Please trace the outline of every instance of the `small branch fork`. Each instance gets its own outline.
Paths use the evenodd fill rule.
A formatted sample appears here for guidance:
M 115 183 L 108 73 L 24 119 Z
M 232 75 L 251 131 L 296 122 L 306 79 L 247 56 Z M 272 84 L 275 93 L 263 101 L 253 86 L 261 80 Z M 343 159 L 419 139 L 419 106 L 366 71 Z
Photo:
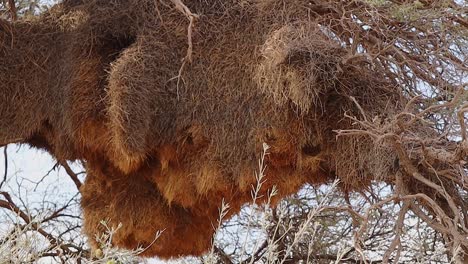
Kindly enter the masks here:
M 47 217 L 42 219 L 38 223 L 36 218 L 23 210 L 15 203 L 10 195 L 6 192 L 0 192 L 0 195 L 4 197 L 4 199 L 0 199 L 0 207 L 8 210 L 15 214 L 24 221 L 25 225 L 17 225 L 22 229 L 28 229 L 36 231 L 49 242 L 50 246 L 42 252 L 41 256 L 59 257 L 63 255 L 66 256 L 80 256 L 87 259 L 91 253 L 89 251 L 77 245 L 66 243 L 62 243 L 60 236 L 57 237 L 40 227 L 40 225 L 50 221 L 52 221 L 60 217 L 68 216 L 64 212 L 69 206 L 71 201 L 62 207 L 57 209 Z M 9 235 L 0 240 L 0 244 L 6 243 L 8 240 L 15 239 L 12 232 L 11 235 Z
M 177 79 L 177 98 L 179 98 L 179 89 L 180 81 L 182 77 L 182 74 L 186 64 L 192 62 L 193 44 L 192 37 L 195 20 L 199 18 L 199 15 L 192 13 L 190 9 L 180 0 L 170 0 L 175 6 L 176 9 L 184 15 L 185 15 L 188 20 L 189 20 L 189 24 L 187 30 L 187 40 L 188 46 L 187 50 L 186 55 L 182 60 L 182 64 L 180 68 L 177 76 L 172 79 Z
M 176 9 L 186 16 L 189 21 L 189 25 L 187 30 L 188 46 L 186 57 L 185 56 L 184 61 L 192 62 L 192 55 L 193 47 L 192 36 L 194 25 L 195 20 L 199 18 L 200 17 L 196 14 L 192 13 L 190 9 L 180 0 L 171 0 L 171 1 L 175 6 Z
M 416 114 L 411 112 L 412 104 L 416 104 L 418 97 L 411 100 L 402 112 L 394 117 L 385 124 L 375 123 L 367 119 L 363 109 L 354 98 L 350 98 L 364 117 L 360 119 L 347 115 L 360 129 L 337 130 L 337 137 L 350 136 L 367 136 L 373 139 L 375 144 L 384 144 L 394 150 L 399 160 L 399 169 L 394 178 L 395 191 L 392 196 L 377 203 L 367 210 L 359 230 L 356 234 L 356 247 L 359 247 L 359 242 L 367 227 L 368 216 L 371 210 L 377 209 L 390 202 L 403 202 L 394 228 L 395 236 L 389 248 L 384 255 L 384 262 L 389 261 L 391 256 L 395 255 L 393 261 L 398 262 L 401 249 L 401 243 L 400 238 L 404 224 L 405 215 L 410 210 L 434 230 L 442 234 L 449 249 L 452 258 L 457 259 L 464 250 L 467 256 L 468 242 L 466 238 L 468 234 L 468 214 L 464 200 L 455 190 L 460 189 L 468 191 L 468 186 L 466 182 L 466 156 L 458 153 L 467 153 L 466 132 L 464 113 L 468 111 L 468 105 L 464 104 L 460 107 L 455 106 L 463 94 L 459 93 L 451 101 L 444 104 L 432 106 Z M 418 137 L 418 133 L 413 133 L 412 129 L 417 122 L 424 122 L 424 116 L 434 111 L 438 111 L 443 108 L 453 110 L 458 117 L 461 129 L 461 142 L 441 141 L 437 138 L 433 139 Z M 422 183 L 422 188 L 410 191 L 408 182 Z M 438 198 L 432 197 L 429 193 L 436 194 Z M 449 189 L 452 183 L 456 188 Z M 409 151 L 408 146 L 412 146 Z M 444 200 L 442 205 L 440 200 Z
M 90 251 L 77 244 L 67 241 L 63 241 L 62 235 L 79 228 L 79 224 L 70 225 L 66 223 L 67 228 L 61 231 L 60 234 L 55 235 L 42 227 L 45 223 L 55 225 L 57 221 L 63 221 L 63 219 L 71 219 L 78 218 L 78 216 L 65 212 L 70 209 L 79 194 L 78 192 L 66 203 L 62 205 L 54 205 L 55 209 L 46 216 L 35 216 L 30 213 L 28 208 L 22 209 L 13 199 L 9 193 L 0 189 L 0 208 L 10 212 L 18 217 L 24 223 L 15 222 L 12 229 L 4 236 L 0 238 L 0 245 L 7 243 L 16 243 L 16 239 L 24 232 L 32 231 L 36 232 L 43 237 L 49 242 L 47 246 L 39 252 L 36 257 L 40 258 L 45 257 L 56 257 L 61 259 L 62 261 L 69 258 L 77 258 L 77 261 L 81 261 L 81 259 L 87 259 L 91 256 Z M 57 162 L 63 167 L 74 182 L 79 191 L 81 183 L 78 177 L 79 174 L 75 173 L 65 161 Z M 3 150 L 4 156 L 5 170 L 3 175 L 3 179 L 0 183 L 0 188 L 6 183 L 8 172 L 8 154 L 6 145 Z M 19 198 L 25 208 L 24 202 Z

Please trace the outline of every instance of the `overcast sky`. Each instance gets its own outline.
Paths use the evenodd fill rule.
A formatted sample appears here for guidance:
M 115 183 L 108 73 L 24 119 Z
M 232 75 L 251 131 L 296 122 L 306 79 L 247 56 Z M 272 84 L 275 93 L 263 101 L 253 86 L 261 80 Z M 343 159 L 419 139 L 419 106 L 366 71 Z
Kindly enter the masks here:
M 3 190 L 7 190 L 13 196 L 16 202 L 20 203 L 17 198 L 21 193 L 21 197 L 30 208 L 41 208 L 44 200 L 64 203 L 73 197 L 76 193 L 76 186 L 63 169 L 54 170 L 49 173 L 55 163 L 54 159 L 47 153 L 36 149 L 32 149 L 26 145 L 21 146 L 17 145 L 10 145 L 7 150 L 8 160 L 8 178 Z M 5 171 L 3 148 L 1 148 L 0 161 L 0 175 L 2 179 Z M 0 237 L 8 231 L 9 227 L 6 224 L 0 225 Z M 177 263 L 173 261 L 163 261 L 152 259 L 147 262 L 153 264 L 166 263 Z M 0 221 L 4 223 L 6 215 L 4 209 L 0 209 Z M 73 166 L 75 171 L 81 171 L 80 166 Z M 40 263 L 56 263 L 46 261 Z M 19 183 L 21 186 L 20 190 L 18 187 Z

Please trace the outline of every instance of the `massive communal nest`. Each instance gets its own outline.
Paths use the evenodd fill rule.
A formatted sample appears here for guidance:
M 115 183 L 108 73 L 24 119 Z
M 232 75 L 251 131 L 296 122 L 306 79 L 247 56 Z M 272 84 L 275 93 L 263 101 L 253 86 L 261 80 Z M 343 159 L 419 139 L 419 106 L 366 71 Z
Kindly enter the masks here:
M 101 220 L 109 221 L 110 225 L 123 224 L 112 241 L 118 246 L 129 248 L 150 246 L 143 254 L 164 257 L 201 254 L 209 248 L 222 199 L 231 205 L 228 217 L 238 212 L 242 205 L 250 201 L 251 189 L 255 181 L 255 170 L 264 142 L 270 146 L 266 161 L 266 179 L 262 193 L 276 185 L 280 197 L 295 193 L 304 183 L 320 184 L 339 179 L 343 191 L 362 190 L 375 179 L 392 183 L 399 168 L 397 154 L 386 144 L 374 144 L 372 138 L 364 135 L 336 138 L 336 130 L 353 129 L 353 120 L 344 116 L 359 116 L 363 113 L 384 119 L 400 111 L 407 102 L 393 81 L 367 61 L 349 59 L 349 55 L 338 38 L 315 21 L 306 2 L 296 0 L 284 7 L 281 1 L 193 0 L 181 2 L 165 0 L 66 0 L 38 18 L 11 23 L 0 20 L 0 143 L 26 143 L 46 150 L 59 160 L 83 160 L 87 166 L 87 179 L 81 189 L 85 231 L 92 240 L 102 229 Z M 151 244 L 158 229 L 164 231 L 157 243 Z

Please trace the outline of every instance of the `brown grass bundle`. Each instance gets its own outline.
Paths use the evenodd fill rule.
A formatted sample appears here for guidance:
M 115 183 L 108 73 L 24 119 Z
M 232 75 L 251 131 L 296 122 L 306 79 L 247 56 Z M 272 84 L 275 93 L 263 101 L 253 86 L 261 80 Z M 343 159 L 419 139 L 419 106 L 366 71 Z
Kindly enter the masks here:
M 372 63 L 358 56 L 350 56 L 339 36 L 317 20 L 316 8 L 326 8 L 300 1 L 285 4 L 280 0 L 250 1 L 187 0 L 183 2 L 165 0 L 66 0 L 37 19 L 12 23 L 0 20 L 0 143 L 26 143 L 46 150 L 60 160 L 86 160 L 88 176 L 82 190 L 86 233 L 92 238 L 100 231 L 99 222 L 104 219 L 115 225 L 122 223 L 123 227 L 114 239 L 115 245 L 131 248 L 150 245 L 156 231 L 166 229 L 159 241 L 144 253 L 166 257 L 202 253 L 209 248 L 218 211 L 223 199 L 232 205 L 229 215 L 235 214 L 250 198 L 251 185 L 255 182 L 255 168 L 264 142 L 270 146 L 267 158 L 267 179 L 262 193 L 276 185 L 280 197 L 295 193 L 304 183 L 321 184 L 340 177 L 345 190 L 365 188 L 373 180 L 394 181 L 396 153 L 361 136 L 337 139 L 334 131 L 353 128 L 353 122 L 343 114 L 358 116 L 364 111 L 372 116 L 391 116 L 401 110 L 407 101 L 394 82 Z M 184 12 L 183 6 L 193 13 Z

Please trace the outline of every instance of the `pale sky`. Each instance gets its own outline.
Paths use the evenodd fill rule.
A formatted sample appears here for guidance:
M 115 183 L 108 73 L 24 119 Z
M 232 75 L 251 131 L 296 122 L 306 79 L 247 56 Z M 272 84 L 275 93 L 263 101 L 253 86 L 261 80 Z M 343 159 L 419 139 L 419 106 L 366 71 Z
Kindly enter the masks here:
M 54 159 L 47 153 L 36 149 L 32 149 L 28 146 L 8 145 L 8 179 L 5 185 L 2 189 L 9 192 L 13 197 L 16 203 L 20 204 L 16 196 L 21 192 L 21 196 L 25 204 L 33 208 L 42 208 L 42 200 L 65 202 L 72 198 L 76 193 L 76 187 L 72 181 L 62 168 L 51 172 L 47 177 L 44 177 L 53 167 L 55 163 Z M 3 148 L 1 148 L 0 161 L 0 177 L 3 178 L 5 168 L 4 161 Z M 147 263 L 155 264 L 164 263 L 180 263 L 180 261 L 163 261 L 155 259 L 149 259 Z M 0 227 L 0 237 L 10 229 L 3 223 Z M 0 209 L 0 221 L 3 222 L 6 216 L 5 209 Z M 82 171 L 80 167 L 75 165 L 73 167 L 76 172 Z M 44 260 L 40 263 L 57 263 Z M 18 183 L 21 183 L 21 189 L 18 189 Z

